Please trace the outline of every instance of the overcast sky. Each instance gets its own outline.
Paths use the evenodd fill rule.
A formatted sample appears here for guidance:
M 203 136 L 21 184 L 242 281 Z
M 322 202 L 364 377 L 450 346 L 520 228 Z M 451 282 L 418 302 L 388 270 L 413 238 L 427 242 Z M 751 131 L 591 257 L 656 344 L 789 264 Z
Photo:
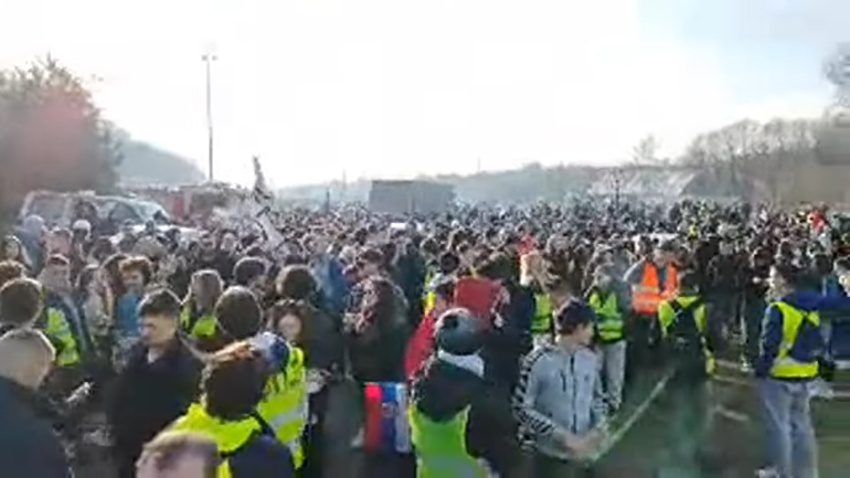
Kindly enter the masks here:
M 818 115 L 827 104 L 832 90 L 819 73 L 823 59 L 844 39 L 850 4 L 847 0 L 551 0 L 336 0 L 0 0 L 0 66 L 17 65 L 49 52 L 81 74 L 94 79 L 91 86 L 107 117 L 137 137 L 196 160 L 206 169 L 203 50 L 215 49 L 213 88 L 218 178 L 247 183 L 251 176 L 250 155 L 259 154 L 271 183 L 281 186 L 343 177 L 409 177 L 417 174 L 511 168 L 530 162 L 610 164 L 625 159 L 632 145 L 649 132 L 657 135 L 666 153 L 675 155 L 694 133 L 745 117 L 765 119 L 778 115 Z

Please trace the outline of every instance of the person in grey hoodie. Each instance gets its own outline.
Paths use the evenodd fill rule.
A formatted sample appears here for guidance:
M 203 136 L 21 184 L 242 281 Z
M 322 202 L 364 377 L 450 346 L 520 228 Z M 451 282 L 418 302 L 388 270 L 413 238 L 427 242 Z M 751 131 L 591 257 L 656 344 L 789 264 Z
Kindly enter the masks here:
M 529 453 L 528 476 L 543 477 L 579 476 L 582 461 L 592 455 L 604 441 L 606 432 L 604 396 L 599 372 L 600 360 L 590 347 L 594 333 L 595 314 L 589 306 L 579 301 L 570 301 L 555 315 L 556 344 L 544 345 L 534 350 L 524 359 L 519 382 L 514 397 L 514 412 L 518 421 L 520 440 Z

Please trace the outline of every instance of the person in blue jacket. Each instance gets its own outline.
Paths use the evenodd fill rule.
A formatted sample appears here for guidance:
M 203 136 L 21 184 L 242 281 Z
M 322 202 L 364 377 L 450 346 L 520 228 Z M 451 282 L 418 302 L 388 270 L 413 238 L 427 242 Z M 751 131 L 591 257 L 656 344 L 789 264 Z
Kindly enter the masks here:
M 810 402 L 815 381 L 820 375 L 819 363 L 825 349 L 821 328 L 820 311 L 846 309 L 850 306 L 850 298 L 837 296 L 825 296 L 813 291 L 806 291 L 804 274 L 799 267 L 787 262 L 779 262 L 772 267 L 769 278 L 771 296 L 777 298 L 767 307 L 760 342 L 760 353 L 755 365 L 756 376 L 759 380 L 759 392 L 763 408 L 766 446 L 767 476 L 804 478 L 817 476 L 817 447 L 811 419 Z
M 850 358 L 850 311 L 838 314 L 834 314 L 828 317 L 829 320 L 824 323 L 824 334 L 827 341 L 827 353 L 830 358 L 834 360 L 845 360 Z M 837 296 L 848 296 L 850 291 L 850 257 L 843 257 L 836 260 L 834 264 L 834 271 L 835 285 L 827 290 L 828 295 Z

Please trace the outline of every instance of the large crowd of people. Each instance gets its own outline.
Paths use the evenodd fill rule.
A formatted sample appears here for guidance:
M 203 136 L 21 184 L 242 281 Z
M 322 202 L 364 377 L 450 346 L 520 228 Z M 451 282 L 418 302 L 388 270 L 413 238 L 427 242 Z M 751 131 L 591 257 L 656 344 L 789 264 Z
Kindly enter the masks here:
M 222 224 L 195 224 L 199 238 L 182 237 L 178 229 L 153 228 L 106 237 L 96 215 L 75 218 L 70 229 L 46 225 L 39 216 L 28 217 L 0 242 L 0 434 L 0 468 L 4 476 L 68 477 L 84 443 L 94 441 L 107 447 L 116 477 L 329 477 L 329 450 L 343 444 L 366 457 L 367 476 L 480 477 L 582 477 L 610 444 L 609 426 L 642 378 L 665 376 L 678 413 L 669 429 L 694 436 L 707 432 L 708 384 L 722 356 L 754 376 L 765 412 L 764 476 L 799 478 L 817 476 L 816 445 L 808 405 L 813 393 L 829 393 L 832 324 L 849 315 L 850 241 L 831 225 L 825 207 L 792 214 L 762 206 L 690 202 L 667 205 L 578 202 L 567 205 L 540 204 L 521 208 L 464 207 L 446 214 L 392 218 L 353 208 L 321 211 L 291 210 L 275 215 L 275 231 Z M 353 389 L 351 409 L 362 412 L 353 436 L 335 436 L 330 391 L 344 383 Z M 671 445 L 672 466 L 698 466 L 699 439 Z M 107 427 L 89 435 L 80 432 L 81 417 L 102 413 Z M 389 462 L 394 471 L 380 475 Z

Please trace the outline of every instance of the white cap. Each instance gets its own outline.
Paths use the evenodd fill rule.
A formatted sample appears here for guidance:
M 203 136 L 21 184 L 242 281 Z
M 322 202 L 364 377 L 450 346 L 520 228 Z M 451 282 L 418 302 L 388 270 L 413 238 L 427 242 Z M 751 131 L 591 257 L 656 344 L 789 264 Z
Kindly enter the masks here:
M 82 219 L 77 219 L 72 225 L 72 230 L 80 230 L 91 231 L 91 225 L 88 220 Z

